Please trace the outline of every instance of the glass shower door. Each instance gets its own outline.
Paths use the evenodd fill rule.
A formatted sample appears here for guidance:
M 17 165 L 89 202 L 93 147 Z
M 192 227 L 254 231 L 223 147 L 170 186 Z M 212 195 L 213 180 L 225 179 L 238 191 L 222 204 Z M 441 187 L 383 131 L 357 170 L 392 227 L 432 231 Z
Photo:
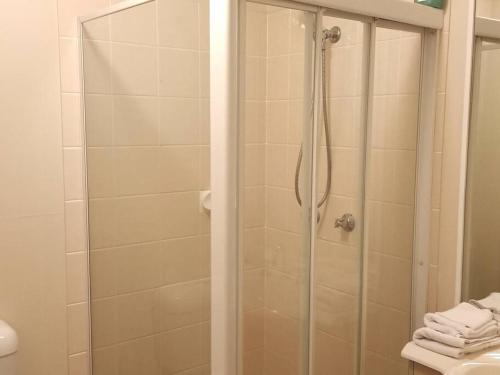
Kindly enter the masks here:
M 200 193 L 209 189 L 208 48 L 208 0 L 156 0 L 119 10 L 90 20 L 84 22 L 82 35 L 85 94 L 86 160 L 87 173 L 90 282 L 90 305 L 92 325 L 92 369 L 94 375 L 165 375 L 210 374 L 210 214 L 200 203 Z
M 323 111 L 318 123 L 318 135 L 316 187 L 317 200 L 326 196 L 326 202 L 318 209 L 319 219 L 315 236 L 314 261 L 312 335 L 313 339 L 312 356 L 314 375 L 351 375 L 358 374 L 362 302 L 363 241 L 365 162 L 365 143 L 367 115 L 368 82 L 370 35 L 370 24 L 359 20 L 343 18 L 327 11 L 323 18 L 323 30 L 340 29 L 341 38 L 336 43 L 326 42 L 324 59 L 325 73 L 325 98 L 320 97 Z M 348 217 L 352 220 L 349 226 Z
M 240 192 L 244 206 L 242 233 L 240 304 L 240 339 L 241 370 L 244 375 L 307 374 L 309 357 L 310 261 L 312 158 L 314 49 L 315 14 L 305 11 L 247 2 L 246 7 L 246 90 L 244 99 L 245 127 L 240 148 L 244 148 L 244 170 Z M 299 156 L 301 152 L 300 172 L 296 174 Z

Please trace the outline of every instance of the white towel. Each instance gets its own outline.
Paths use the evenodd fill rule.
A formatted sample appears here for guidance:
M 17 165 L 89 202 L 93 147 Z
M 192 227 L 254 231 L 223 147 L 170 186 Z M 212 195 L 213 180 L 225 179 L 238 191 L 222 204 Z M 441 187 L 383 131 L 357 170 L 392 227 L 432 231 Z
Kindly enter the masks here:
M 491 320 L 482 326 L 475 330 L 464 325 L 455 322 L 438 314 L 433 313 L 429 313 L 424 316 L 424 322 L 425 326 L 433 329 L 444 334 L 470 339 L 480 338 L 484 337 L 497 335 L 499 329 L 497 321 Z
M 473 339 L 469 339 L 450 335 L 439 332 L 431 328 L 427 327 L 424 327 L 416 330 L 413 336 L 414 341 L 425 339 L 434 341 L 450 346 L 464 349 L 470 346 L 479 344 L 490 341 L 499 337 L 496 334 L 494 335 Z
M 493 346 L 500 345 L 500 338 L 497 338 L 490 340 L 466 346 L 465 348 L 460 348 L 447 345 L 441 343 L 436 341 L 425 339 L 414 339 L 415 344 L 432 351 L 437 353 L 456 358 L 460 358 L 467 354 L 483 350 Z
M 491 293 L 489 296 L 483 299 L 479 300 L 469 300 L 470 304 L 482 309 L 488 309 L 492 312 L 497 315 L 495 318 L 499 318 L 500 316 L 500 293 Z
M 469 328 L 473 330 L 478 330 L 494 319 L 491 311 L 486 309 L 482 309 L 465 302 L 463 302 L 451 309 L 443 312 L 439 312 L 427 315 L 429 318 L 444 325 L 449 325 L 458 330 L 462 327 Z

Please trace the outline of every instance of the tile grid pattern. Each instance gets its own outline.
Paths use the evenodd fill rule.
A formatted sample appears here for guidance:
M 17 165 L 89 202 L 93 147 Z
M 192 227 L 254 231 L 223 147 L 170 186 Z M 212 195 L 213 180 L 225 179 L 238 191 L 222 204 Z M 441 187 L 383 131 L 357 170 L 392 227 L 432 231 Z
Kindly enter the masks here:
M 372 142 L 369 149 L 371 166 L 369 179 L 368 204 L 368 257 L 366 347 L 365 367 L 375 373 L 404 373 L 408 367 L 408 362 L 400 358 L 400 349 L 410 338 L 414 214 L 415 192 L 417 131 L 421 51 L 421 37 L 417 33 L 378 28 L 377 33 L 375 67 L 374 108 Z
M 61 79 L 64 153 L 65 157 L 65 182 L 66 244 L 68 255 L 68 263 L 78 263 L 78 261 L 71 262 L 70 259 L 81 259 L 79 253 L 84 247 L 85 237 L 83 221 L 84 204 L 83 195 L 78 193 L 81 167 L 81 139 L 79 102 L 78 67 L 76 31 L 76 16 L 108 6 L 108 0 L 81 1 L 75 0 L 59 0 L 59 23 L 61 66 Z M 69 366 L 70 374 L 85 373 L 86 357 L 86 345 L 80 344 L 86 341 L 85 334 L 86 328 L 75 325 L 75 320 L 85 325 L 82 319 L 75 319 L 69 318 L 68 322 L 71 322 L 69 342 L 79 343 L 69 345 L 76 348 L 70 356 Z M 444 79 L 446 71 L 446 55 L 447 33 L 446 28 L 442 40 L 442 57 L 440 67 L 440 79 L 438 110 L 438 116 L 442 115 L 445 95 Z M 68 302 L 68 314 L 72 308 L 81 307 L 86 304 L 86 296 L 73 294 L 73 290 L 84 290 L 81 286 L 82 277 L 78 276 L 76 281 L 68 280 L 68 294 L 72 295 L 67 301 L 80 301 L 75 303 Z M 435 175 L 435 202 L 433 212 L 433 226 L 434 230 L 433 244 L 437 244 L 439 209 L 439 181 L 440 169 L 438 164 Z M 436 303 L 432 298 L 438 271 L 437 256 L 432 258 L 429 308 L 433 309 Z M 440 159 L 442 142 L 439 141 L 440 127 L 443 117 L 438 117 L 438 126 L 436 130 L 436 147 L 435 158 Z M 435 255 L 439 249 L 434 245 L 432 250 Z M 76 269 L 82 271 L 82 267 L 76 265 Z
M 149 329 L 143 326 L 146 311 L 137 311 L 138 304 L 145 306 L 154 297 L 156 326 L 170 333 L 176 343 L 190 344 L 196 334 L 206 337 L 209 317 L 201 311 L 208 311 L 208 270 L 209 258 L 207 216 L 198 206 L 199 189 L 209 189 L 208 130 L 208 35 L 200 30 L 208 27 L 208 1 L 186 1 L 181 3 L 165 0 L 147 4 L 112 16 L 89 22 L 85 28 L 86 38 L 85 42 L 87 77 L 87 129 L 91 226 L 92 269 L 94 274 L 93 295 L 97 296 L 95 310 L 109 312 L 118 306 L 129 311 L 122 323 L 139 325 L 112 337 L 118 340 L 130 340 L 148 333 Z M 84 221 L 84 197 L 82 177 L 82 149 L 75 14 L 81 14 L 110 5 L 105 1 L 83 4 L 65 1 L 59 3 L 64 147 L 67 246 L 68 325 L 69 367 L 72 374 L 88 373 L 88 315 Z M 166 280 L 156 280 L 144 254 L 162 256 L 166 268 L 156 271 L 167 276 Z M 117 216 L 106 221 L 106 210 L 100 212 L 97 228 L 92 225 L 96 206 L 117 209 Z M 152 206 L 161 207 L 166 214 L 156 219 L 168 227 L 159 230 L 148 221 L 149 214 L 160 212 Z M 189 356 L 174 361 L 180 366 L 175 373 L 203 363 L 193 362 Z M 169 334 L 160 337 L 163 352 L 169 352 Z M 132 342 L 140 357 L 145 354 L 137 341 Z M 157 28 L 157 15 L 163 17 L 162 29 Z M 179 313 L 172 312 L 170 302 L 178 304 Z M 94 340 L 100 342 L 99 329 L 94 329 Z M 169 316 L 169 322 L 165 327 L 161 316 Z M 142 364 L 126 362 L 131 369 Z M 177 321 L 179 329 L 169 325 L 172 320 Z M 158 250 L 158 239 L 162 239 L 162 250 Z M 136 242 L 151 240 L 142 247 Z M 130 349 L 131 345 L 122 347 L 121 353 Z M 191 371 L 204 371 L 205 365 Z M 102 356 L 96 355 L 96 367 Z M 155 178 L 161 175 L 165 177 L 162 181 Z
M 333 227 L 335 219 L 348 212 L 353 214 L 358 222 L 363 219 L 361 215 L 364 150 L 362 146 L 364 124 L 362 115 L 363 69 L 363 51 L 367 47 L 363 39 L 364 26 L 361 22 L 329 17 L 324 17 L 324 28 L 341 27 L 342 36 L 338 43 L 327 45 L 327 85 L 328 111 L 330 122 L 333 163 L 332 170 L 332 189 L 327 205 L 322 211 L 323 219 L 319 226 L 316 250 L 316 275 L 314 295 L 316 305 L 315 328 L 315 374 L 327 374 L 329 369 L 336 368 L 340 374 L 353 374 L 356 367 L 356 358 L 359 324 L 359 305 L 361 270 L 361 233 L 359 224 L 353 232 L 348 233 Z M 318 195 L 322 194 L 326 179 L 326 148 L 323 134 L 318 167 Z

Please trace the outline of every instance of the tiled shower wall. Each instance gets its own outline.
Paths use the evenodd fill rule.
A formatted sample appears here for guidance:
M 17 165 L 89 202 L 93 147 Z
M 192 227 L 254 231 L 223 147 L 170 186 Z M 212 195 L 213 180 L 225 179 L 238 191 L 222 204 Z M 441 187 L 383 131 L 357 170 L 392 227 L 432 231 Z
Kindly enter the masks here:
M 419 33 L 377 28 L 372 128 L 369 149 L 369 169 L 366 213 L 368 217 L 367 232 L 367 281 L 365 362 L 366 374 L 405 373 L 409 362 L 400 358 L 400 350 L 411 337 L 411 306 L 413 249 L 417 158 L 417 146 L 421 44 L 422 39 Z
M 210 259 L 209 214 L 199 206 L 200 191 L 209 189 L 208 47 L 206 38 L 201 37 L 203 25 L 207 25 L 207 7 L 197 1 L 182 2 L 159 1 L 148 3 L 84 24 L 86 114 L 89 209 L 89 220 L 93 355 L 94 374 L 120 373 L 179 374 L 185 370 L 207 372 L 209 359 Z
M 208 30 L 208 1 L 183 1 L 161 0 L 127 10 L 112 16 L 88 22 L 85 27 L 87 130 L 90 208 L 90 243 L 92 264 L 95 365 L 96 372 L 117 370 L 116 363 L 108 363 L 111 357 L 121 358 L 133 343 L 141 358 L 148 354 L 147 346 L 154 340 L 160 345 L 172 373 L 208 363 L 208 285 L 209 260 L 208 215 L 199 208 L 199 191 L 209 189 L 208 106 L 208 33 L 201 30 Z M 71 374 L 88 373 L 88 313 L 84 219 L 81 122 L 77 30 L 74 16 L 110 6 L 107 0 L 81 3 L 64 1 L 59 3 L 60 29 L 67 246 L 67 297 L 69 366 Z M 125 309 L 131 313 L 124 319 L 107 319 L 118 310 Z M 180 357 L 174 355 L 182 342 L 189 346 L 185 351 L 193 354 Z M 170 310 L 168 299 L 173 299 L 181 314 Z M 133 371 L 139 363 L 127 362 L 126 371 Z M 163 364 L 151 362 L 151 371 Z M 159 316 L 167 316 L 169 321 L 163 323 Z M 157 322 L 151 326 L 144 326 L 145 321 Z M 169 340 L 175 343 L 168 348 Z M 163 224 L 161 229 L 154 222 Z M 137 309 L 137 302 L 144 308 Z

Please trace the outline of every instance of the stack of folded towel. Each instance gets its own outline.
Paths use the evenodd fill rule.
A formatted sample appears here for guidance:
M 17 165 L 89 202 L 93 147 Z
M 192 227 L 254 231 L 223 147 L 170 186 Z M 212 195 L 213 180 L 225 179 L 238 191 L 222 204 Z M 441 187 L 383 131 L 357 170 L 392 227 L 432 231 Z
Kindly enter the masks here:
M 486 309 L 490 310 L 493 314 L 494 319 L 500 323 L 500 293 L 492 293 L 487 297 L 480 300 L 470 300 L 469 303 L 481 309 Z
M 415 331 L 413 339 L 416 344 L 429 350 L 445 355 L 456 358 L 460 358 L 466 354 L 482 350 L 496 345 L 500 345 L 499 324 L 500 318 L 500 293 L 494 298 L 488 297 L 482 300 L 476 301 L 470 301 L 470 303 L 462 303 L 451 309 L 443 312 L 431 313 L 426 314 L 424 318 L 424 327 Z

